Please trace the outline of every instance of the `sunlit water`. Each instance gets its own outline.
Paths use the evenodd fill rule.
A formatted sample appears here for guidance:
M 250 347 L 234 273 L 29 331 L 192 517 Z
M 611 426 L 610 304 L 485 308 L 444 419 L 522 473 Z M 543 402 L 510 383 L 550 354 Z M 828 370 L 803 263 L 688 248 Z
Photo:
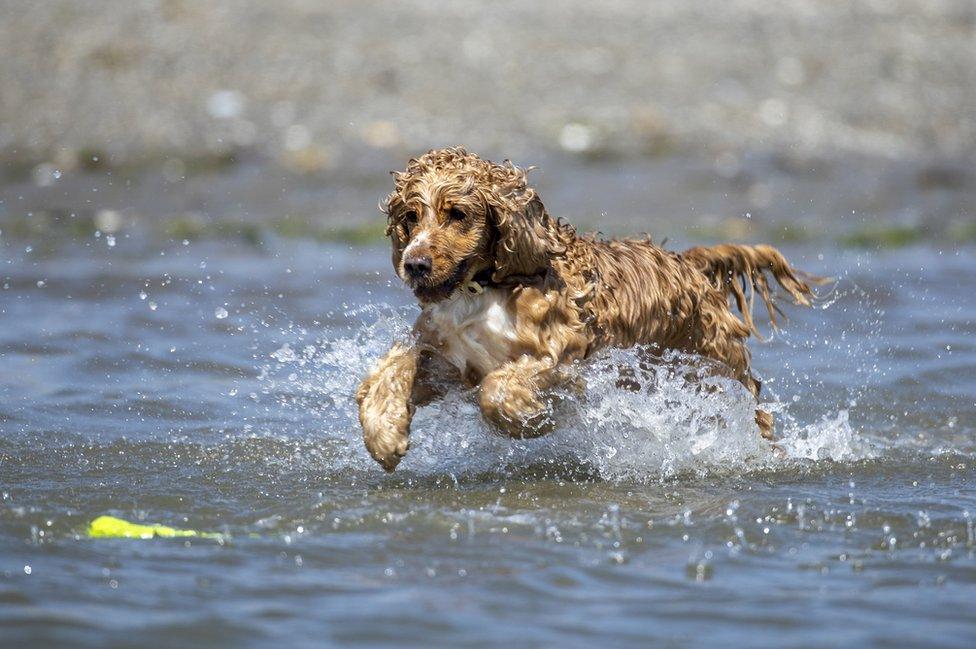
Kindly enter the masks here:
M 495 436 L 481 423 L 472 394 L 460 389 L 416 414 L 412 450 L 394 475 L 384 475 L 363 450 L 351 395 L 359 378 L 394 339 L 405 337 L 417 308 L 391 277 L 387 250 L 283 241 L 260 247 L 200 242 L 157 245 L 121 236 L 69 242 L 0 240 L 0 643 L 18 646 L 112 646 L 389 644 L 396 646 L 543 646 L 740 644 L 772 647 L 844 644 L 970 646 L 976 638 L 976 337 L 976 251 L 920 248 L 870 254 L 809 247 L 786 250 L 800 267 L 840 278 L 813 310 L 791 309 L 788 328 L 753 349 L 769 405 L 777 414 L 780 454 L 758 439 L 749 398 L 734 383 L 688 381 L 695 365 L 686 359 L 641 372 L 629 350 L 607 353 L 586 366 L 587 392 L 559 405 L 560 429 L 539 441 L 515 442 Z M 104 512 L 130 519 L 230 534 L 229 540 L 93 540 L 84 537 L 87 522 Z M 615 386 L 620 365 L 638 368 L 640 391 Z

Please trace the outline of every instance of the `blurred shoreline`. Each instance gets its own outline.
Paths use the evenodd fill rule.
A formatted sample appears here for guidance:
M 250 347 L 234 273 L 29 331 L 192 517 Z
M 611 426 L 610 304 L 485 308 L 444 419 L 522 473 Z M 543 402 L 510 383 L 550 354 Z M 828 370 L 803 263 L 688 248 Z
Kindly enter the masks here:
M 385 3 L 289 1 L 279 3 L 162 1 L 94 2 L 1 0 L 0 13 L 0 227 L 5 237 L 44 232 L 89 233 L 93 227 L 147 227 L 167 237 L 239 236 L 248 241 L 266 234 L 377 241 L 383 220 L 374 207 L 390 187 L 387 172 L 431 147 L 462 144 L 486 157 L 541 167 L 532 175 L 553 214 L 608 234 L 648 231 L 655 237 L 797 240 L 824 239 L 859 246 L 976 241 L 976 4 L 960 0 L 835 3 L 741 1 L 564 3 Z
M 762 241 L 779 244 L 826 243 L 858 248 L 890 248 L 916 244 L 952 246 L 976 244 L 976 180 L 972 166 L 959 161 L 883 161 L 855 156 L 798 160 L 784 155 L 750 153 L 739 158 L 726 155 L 679 155 L 594 162 L 566 156 L 552 156 L 516 162 L 538 165 L 529 176 L 553 216 L 566 218 L 582 232 L 596 231 L 608 236 L 650 234 L 655 241 Z M 364 244 L 381 243 L 386 220 L 377 207 L 393 185 L 385 169 L 310 174 L 293 172 L 266 160 L 245 157 L 224 159 L 219 166 L 184 171 L 189 165 L 173 157 L 158 165 L 110 166 L 62 171 L 44 163 L 0 184 L 0 239 L 30 240 L 71 237 L 80 238 L 123 232 L 169 241 L 221 238 L 257 245 L 270 238 L 296 238 Z M 178 165 L 184 170 L 176 177 L 171 168 Z

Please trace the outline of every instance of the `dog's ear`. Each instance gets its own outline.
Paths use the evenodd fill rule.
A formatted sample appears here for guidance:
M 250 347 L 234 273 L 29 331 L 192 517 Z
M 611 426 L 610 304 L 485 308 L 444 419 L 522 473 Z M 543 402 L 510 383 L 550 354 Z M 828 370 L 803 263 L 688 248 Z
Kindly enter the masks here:
M 509 276 L 531 276 L 547 268 L 556 243 L 553 238 L 544 205 L 531 189 L 531 196 L 526 202 L 517 197 L 506 204 L 490 205 L 491 217 L 497 236 L 494 246 L 494 265 L 493 280 L 498 281 Z
M 565 247 L 561 242 L 557 226 L 549 216 L 542 202 L 534 190 L 527 183 L 527 173 L 531 170 L 517 167 L 508 161 L 501 165 L 490 165 L 490 190 L 486 196 L 490 222 L 494 230 L 495 240 L 493 249 L 494 267 L 492 278 L 496 282 L 510 276 L 532 276 L 550 267 L 552 255 L 565 252 Z

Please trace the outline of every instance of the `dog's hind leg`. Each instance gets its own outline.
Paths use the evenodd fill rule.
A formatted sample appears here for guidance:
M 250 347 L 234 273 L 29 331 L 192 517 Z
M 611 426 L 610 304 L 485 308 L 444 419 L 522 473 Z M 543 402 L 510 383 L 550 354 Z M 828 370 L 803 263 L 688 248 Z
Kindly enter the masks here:
M 771 441 L 775 440 L 774 430 L 775 420 L 772 414 L 758 407 L 755 412 L 755 420 L 759 428 L 761 436 L 765 439 Z M 740 379 L 758 401 L 761 390 L 761 382 L 756 379 L 751 374 L 747 374 L 746 379 Z
M 749 369 L 748 364 L 736 366 L 732 364 L 739 360 L 741 356 L 737 354 L 733 354 L 730 365 L 735 373 L 735 378 L 741 382 L 758 402 L 762 385 L 760 381 L 754 377 Z M 763 438 L 771 441 L 775 440 L 774 431 L 774 418 L 772 414 L 758 407 L 755 412 L 755 420 L 759 428 L 760 434 Z M 739 343 L 745 353 L 746 364 L 748 362 L 748 353 L 743 343 Z
M 718 361 L 730 371 L 730 376 L 741 382 L 758 401 L 762 385 L 751 373 L 751 355 L 745 343 L 746 332 L 741 322 L 734 318 L 723 303 L 720 302 L 712 307 L 713 318 L 708 319 L 713 328 L 703 327 L 696 331 L 699 335 L 692 345 L 692 351 Z M 772 414 L 757 407 L 755 419 L 762 437 L 768 440 L 774 440 L 774 419 Z
M 775 441 L 776 439 L 774 432 L 775 421 L 773 414 L 761 409 L 757 409 L 755 418 L 760 430 L 760 435 L 765 439 L 769 441 Z

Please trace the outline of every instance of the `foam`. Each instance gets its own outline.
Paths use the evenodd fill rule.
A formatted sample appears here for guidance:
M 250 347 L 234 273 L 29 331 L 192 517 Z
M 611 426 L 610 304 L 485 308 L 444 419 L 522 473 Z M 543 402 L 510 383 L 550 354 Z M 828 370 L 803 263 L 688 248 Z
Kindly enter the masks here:
M 802 423 L 790 416 L 788 404 L 775 401 L 764 406 L 778 414 L 778 451 L 760 437 L 754 419 L 755 401 L 742 385 L 731 379 L 709 375 L 697 358 L 674 353 L 665 354 L 661 363 L 642 367 L 639 350 L 613 349 L 579 367 L 587 386 L 582 395 L 564 394 L 556 411 L 559 424 L 554 432 L 537 440 L 511 440 L 493 433 L 480 417 L 473 391 L 455 385 L 443 399 L 417 410 L 412 427 L 411 450 L 398 470 L 417 475 L 460 475 L 510 471 L 529 464 L 580 465 L 608 480 L 654 481 L 684 473 L 745 472 L 821 460 L 850 461 L 873 457 L 877 448 L 852 430 L 846 410 L 824 413 L 818 421 Z M 337 468 L 369 469 L 372 463 L 362 445 L 353 394 L 360 379 L 395 340 L 408 339 L 415 312 L 380 305 L 355 313 L 367 322 L 348 334 L 310 344 L 297 340 L 273 351 L 261 374 L 266 393 L 274 396 L 282 407 L 313 413 L 324 435 L 340 450 L 334 459 Z M 621 368 L 629 369 L 631 389 L 618 386 Z

